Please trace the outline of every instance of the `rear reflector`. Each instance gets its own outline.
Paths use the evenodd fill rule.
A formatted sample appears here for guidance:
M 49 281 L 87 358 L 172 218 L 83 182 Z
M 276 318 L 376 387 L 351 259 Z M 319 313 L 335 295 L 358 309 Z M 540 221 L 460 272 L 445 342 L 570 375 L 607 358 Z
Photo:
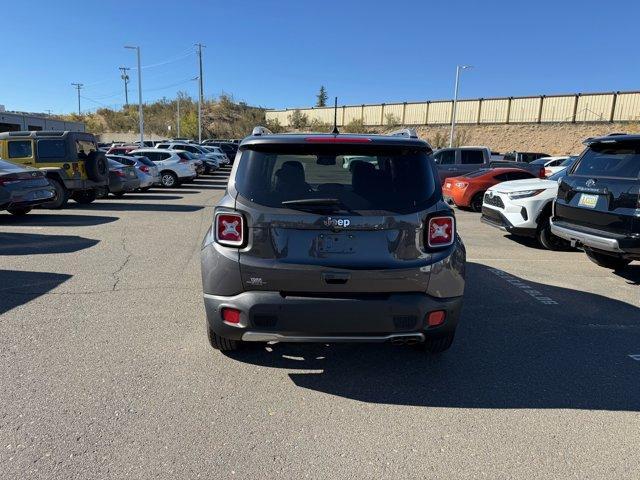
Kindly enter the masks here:
M 433 327 L 438 326 L 444 323 L 446 316 L 446 312 L 441 310 L 442 311 L 435 311 L 428 314 L 426 323 L 428 327 Z
M 453 217 L 449 216 L 445 216 L 441 217 L 433 217 L 429 219 L 427 238 L 428 247 L 441 247 L 453 244 L 455 236 L 455 222 Z
M 243 243 L 243 234 L 244 226 L 243 215 L 236 213 L 216 213 L 214 224 L 215 232 L 215 239 L 220 244 L 228 246 L 241 246 Z
M 240 321 L 240 311 L 236 309 L 230 308 L 223 308 L 221 311 L 222 317 L 224 322 L 232 324 L 238 324 Z
M 370 138 L 358 137 L 351 137 L 330 136 L 326 137 L 306 137 L 305 140 L 306 142 L 315 143 L 369 143 L 372 141 Z

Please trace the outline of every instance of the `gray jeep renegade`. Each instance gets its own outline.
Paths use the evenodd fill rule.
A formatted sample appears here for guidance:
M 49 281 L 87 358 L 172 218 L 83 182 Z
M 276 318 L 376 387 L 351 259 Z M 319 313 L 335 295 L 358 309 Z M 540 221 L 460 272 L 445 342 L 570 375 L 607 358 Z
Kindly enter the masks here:
M 241 143 L 225 194 L 215 208 L 213 223 L 202 243 L 201 260 L 204 297 L 210 344 L 222 351 L 235 350 L 245 342 L 389 342 L 421 345 L 429 353 L 443 352 L 452 344 L 463 300 L 466 249 L 456 231 L 453 211 L 443 200 L 430 145 L 407 129 L 388 135 L 314 134 L 274 134 L 259 126 Z

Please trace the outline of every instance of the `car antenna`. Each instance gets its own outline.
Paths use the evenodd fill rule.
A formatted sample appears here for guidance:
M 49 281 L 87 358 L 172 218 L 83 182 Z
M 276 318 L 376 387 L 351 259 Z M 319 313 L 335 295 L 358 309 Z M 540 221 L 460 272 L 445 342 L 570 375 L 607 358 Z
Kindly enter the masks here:
M 332 133 L 332 134 L 336 135 L 340 133 L 338 129 L 337 122 L 337 117 L 338 101 L 337 97 L 338 96 L 334 97 L 334 127 Z

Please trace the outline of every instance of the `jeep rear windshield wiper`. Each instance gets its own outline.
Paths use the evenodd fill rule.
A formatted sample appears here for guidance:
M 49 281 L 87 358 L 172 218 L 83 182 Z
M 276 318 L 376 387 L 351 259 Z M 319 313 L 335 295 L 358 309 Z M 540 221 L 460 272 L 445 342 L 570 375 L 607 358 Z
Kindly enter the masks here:
M 336 198 L 305 198 L 303 199 L 288 200 L 280 203 L 284 206 L 296 209 L 303 209 L 308 208 L 312 209 L 316 208 L 323 209 L 331 209 L 332 211 L 339 210 L 351 211 L 351 209 L 340 200 Z

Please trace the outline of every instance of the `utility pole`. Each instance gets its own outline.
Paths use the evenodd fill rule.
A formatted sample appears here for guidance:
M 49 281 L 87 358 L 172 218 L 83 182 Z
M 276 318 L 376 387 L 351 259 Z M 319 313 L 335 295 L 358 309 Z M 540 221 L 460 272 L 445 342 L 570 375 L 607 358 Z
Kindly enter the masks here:
M 459 81 L 460 71 L 463 70 L 473 68 L 469 65 L 457 65 L 456 68 L 456 76 L 454 94 L 454 98 L 452 112 L 451 128 L 450 135 L 449 147 L 453 146 L 454 137 L 456 120 L 457 108 L 457 102 L 459 87 Z
M 202 49 L 205 45 L 198 43 L 194 45 L 198 48 L 199 66 L 199 90 L 198 113 L 198 142 L 201 143 L 202 141 L 202 114 L 203 92 L 203 74 L 202 53 Z
M 136 50 L 137 56 L 138 83 L 138 100 L 139 118 L 140 140 L 140 147 L 144 147 L 144 120 L 143 116 L 142 83 L 141 61 L 140 48 L 139 46 L 125 46 L 126 49 Z
M 177 100 L 177 138 L 180 138 L 180 96 L 178 93 Z
M 119 68 L 121 72 L 121 78 L 122 78 L 124 82 L 125 96 L 125 106 L 127 107 L 129 106 L 128 99 L 128 88 L 129 76 L 127 72 L 131 69 L 127 67 L 122 66 L 124 67 L 119 67 Z
M 81 108 L 80 91 L 83 87 L 84 85 L 80 83 L 71 83 L 71 85 L 75 87 L 77 90 L 78 111 L 78 113 L 79 117 L 81 114 Z

